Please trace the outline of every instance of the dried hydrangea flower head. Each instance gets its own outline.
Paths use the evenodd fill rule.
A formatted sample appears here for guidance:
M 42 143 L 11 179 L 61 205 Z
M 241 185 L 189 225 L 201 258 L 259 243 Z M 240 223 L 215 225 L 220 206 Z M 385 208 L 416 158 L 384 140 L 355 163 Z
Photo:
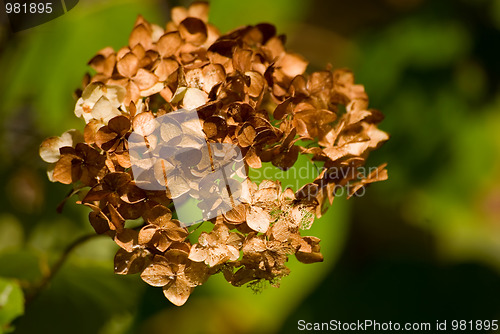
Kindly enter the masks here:
M 166 297 L 176 305 L 184 304 L 195 287 L 204 283 L 210 275 L 222 273 L 227 281 L 235 286 L 266 280 L 275 285 L 290 272 L 285 263 L 292 254 L 304 264 L 323 261 L 318 237 L 302 235 L 315 218 L 321 216 L 331 203 L 338 187 L 349 187 L 349 197 L 370 183 L 387 179 L 385 164 L 369 175 L 345 172 L 363 166 L 369 152 L 379 147 L 389 136 L 376 126 L 384 118 L 380 112 L 368 108 L 368 99 L 363 86 L 355 84 L 351 71 L 328 69 L 306 74 L 307 61 L 301 56 L 284 49 L 284 36 L 276 34 L 275 26 L 265 24 L 243 27 L 222 36 L 208 21 L 208 4 L 196 1 L 189 8 L 175 7 L 165 29 L 138 17 L 126 46 L 116 51 L 109 47 L 100 51 L 88 62 L 96 73 L 85 78 L 75 109 L 75 115 L 85 121 L 83 136 L 72 130 L 44 141 L 40 149 L 40 156 L 50 164 L 49 176 L 51 180 L 73 185 L 75 192 L 83 193 L 81 203 L 91 208 L 89 220 L 97 233 L 109 235 L 120 247 L 115 258 L 115 271 L 119 274 L 141 273 L 142 280 L 153 286 L 162 287 Z M 135 150 L 151 151 L 162 141 L 172 148 L 190 146 L 184 125 L 171 123 L 143 147 L 130 140 L 132 133 L 146 136 L 152 133 L 151 122 L 163 116 L 195 109 L 207 144 L 230 144 L 238 148 L 245 168 L 261 168 L 264 161 L 282 169 L 292 168 L 301 153 L 324 165 L 318 177 L 299 189 L 282 189 L 279 180 L 264 180 L 258 185 L 246 178 L 240 182 L 241 201 L 209 220 L 212 227 L 195 238 L 194 231 L 177 219 L 174 200 L 195 189 L 205 195 L 222 190 L 204 179 L 204 183 L 188 182 L 181 194 L 141 187 L 131 168 Z M 153 167 L 151 177 L 164 186 L 171 175 L 165 166 Z M 199 179 L 205 177 L 206 159 L 201 155 L 189 171 Z M 141 226 L 129 229 L 127 221 L 139 219 L 143 222 Z M 176 142 L 178 134 L 186 135 Z M 211 208 L 220 204 L 209 202 Z

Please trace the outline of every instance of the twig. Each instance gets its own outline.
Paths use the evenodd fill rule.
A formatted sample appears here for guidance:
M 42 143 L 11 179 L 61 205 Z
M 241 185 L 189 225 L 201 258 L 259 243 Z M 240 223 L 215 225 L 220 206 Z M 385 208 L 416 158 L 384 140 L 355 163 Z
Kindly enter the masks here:
M 89 240 L 101 235 L 93 233 L 91 234 L 85 235 L 77 239 L 66 248 L 59 259 L 55 263 L 52 267 L 49 272 L 46 276 L 42 278 L 41 282 L 35 286 L 30 294 L 26 296 L 26 301 L 25 303 L 26 307 L 32 303 L 38 296 L 50 283 L 54 277 L 60 270 L 71 253 L 75 248 Z

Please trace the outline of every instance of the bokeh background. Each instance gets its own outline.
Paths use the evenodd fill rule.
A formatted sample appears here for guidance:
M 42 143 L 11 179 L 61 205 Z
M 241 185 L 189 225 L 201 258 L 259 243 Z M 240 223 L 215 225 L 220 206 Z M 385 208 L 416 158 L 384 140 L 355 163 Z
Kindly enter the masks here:
M 233 288 L 220 277 L 212 277 L 204 286 L 197 288 L 185 306 L 178 308 L 170 304 L 159 289 L 147 286 L 138 276 L 124 277 L 113 274 L 114 243 L 104 237 L 92 239 L 74 249 L 50 284 L 23 310 L 22 290 L 29 291 L 39 283 L 69 244 L 93 231 L 87 221 L 87 209 L 69 201 L 60 215 L 55 210 L 70 188 L 48 182 L 43 161 L 38 157 L 38 146 L 45 137 L 57 135 L 70 128 L 83 129 L 83 122 L 75 118 L 73 93 L 88 68 L 85 63 L 101 48 L 110 45 L 116 49 L 126 44 L 137 14 L 162 26 L 169 18 L 169 8 L 190 2 L 150 0 L 83 0 L 65 15 L 40 26 L 14 34 L 9 31 L 5 17 L 0 14 L 0 236 L 0 328 L 22 313 L 13 323 L 16 333 L 130 334 L 139 333 L 295 333 L 299 319 L 311 322 L 370 320 L 400 322 L 415 321 L 500 319 L 500 0 L 311 0 L 211 1 L 211 20 L 223 33 L 242 25 L 271 21 L 286 35 L 288 48 L 310 59 L 309 71 L 330 65 L 352 68 L 359 83 L 364 84 L 372 106 L 387 115 L 380 127 L 391 134 L 391 140 L 369 158 L 369 166 L 388 161 L 389 180 L 369 187 L 362 198 L 336 198 L 327 215 L 316 221 L 310 233 L 321 237 L 325 262 L 309 265 L 290 260 L 291 275 L 282 280 L 280 289 L 266 287 L 259 295 L 246 288 Z

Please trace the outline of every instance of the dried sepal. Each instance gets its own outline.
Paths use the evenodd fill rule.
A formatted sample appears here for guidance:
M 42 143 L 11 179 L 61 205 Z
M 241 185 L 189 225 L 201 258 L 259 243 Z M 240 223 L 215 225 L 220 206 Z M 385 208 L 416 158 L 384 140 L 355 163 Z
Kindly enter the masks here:
M 150 260 L 151 255 L 148 251 L 142 248 L 136 248 L 129 252 L 122 248 L 120 248 L 117 252 L 114 259 L 115 267 L 114 265 L 114 270 L 116 274 L 125 275 L 135 274 L 143 271 L 147 266 Z

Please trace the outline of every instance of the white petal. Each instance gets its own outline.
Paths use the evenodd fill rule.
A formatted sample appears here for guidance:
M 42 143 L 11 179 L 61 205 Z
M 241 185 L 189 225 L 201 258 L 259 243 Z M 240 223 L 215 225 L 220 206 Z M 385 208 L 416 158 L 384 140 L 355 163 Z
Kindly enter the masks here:
M 126 90 L 123 86 L 115 85 L 106 85 L 105 89 L 103 90 L 105 91 L 104 96 L 106 96 L 111 103 L 113 107 L 117 108 L 121 106 L 125 98 L 126 94 Z
M 191 110 L 199 107 L 203 105 L 207 102 L 208 98 L 208 94 L 201 90 L 196 88 L 188 88 L 185 93 L 183 100 L 183 108 L 189 110 Z
M 105 87 L 102 83 L 98 83 L 94 82 L 95 83 L 90 83 L 84 90 L 82 94 L 82 99 L 88 104 L 92 106 L 104 95 L 103 87 Z
M 104 96 L 102 96 L 95 104 L 93 108 L 91 113 L 93 118 L 99 120 L 101 120 L 105 125 L 111 119 L 117 116 L 121 115 L 121 113 L 117 108 L 113 107 L 109 100 Z

